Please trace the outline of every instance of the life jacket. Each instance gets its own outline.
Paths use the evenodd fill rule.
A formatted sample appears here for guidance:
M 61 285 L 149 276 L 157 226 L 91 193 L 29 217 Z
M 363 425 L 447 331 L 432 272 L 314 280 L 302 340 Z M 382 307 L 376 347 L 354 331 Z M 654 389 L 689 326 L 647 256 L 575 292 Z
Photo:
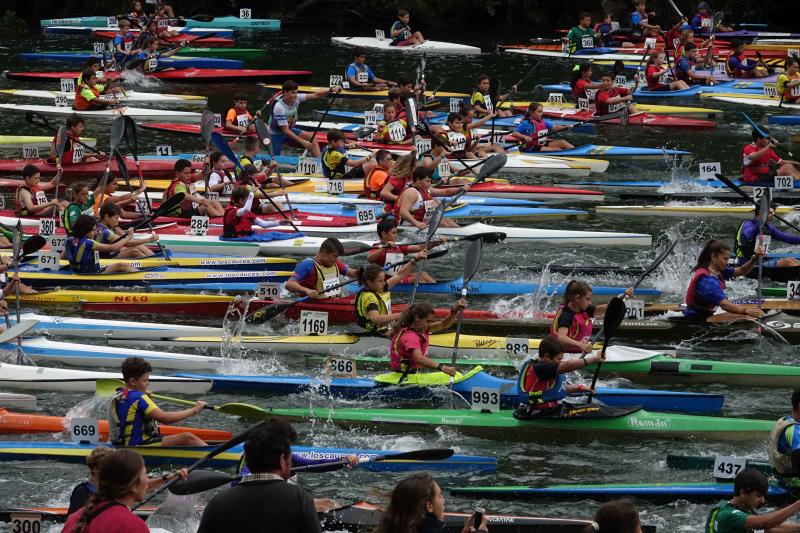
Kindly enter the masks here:
M 377 140 L 386 144 L 398 144 L 405 140 L 408 136 L 408 129 L 406 121 L 398 118 L 391 122 L 383 125 L 380 129 L 377 135 Z
M 662 84 L 659 78 L 655 78 L 651 75 L 661 70 L 663 70 L 653 64 L 651 64 L 646 67 L 645 74 L 646 82 L 649 90 L 656 90 L 662 87 L 667 84 Z
M 464 158 L 468 149 L 471 135 L 468 136 L 468 130 L 464 130 L 463 132 L 448 131 L 447 138 L 450 144 L 450 150 L 454 157 Z
M 238 208 L 229 203 L 225 209 L 223 217 L 223 236 L 227 238 L 232 238 L 253 235 L 252 226 L 255 215 L 250 211 L 241 217 L 237 216 Z
M 111 244 L 117 240 L 117 236 L 115 232 L 102 224 L 98 223 L 97 228 L 96 241 L 105 244 Z
M 684 81 L 690 84 L 692 83 L 687 71 L 682 70 L 684 69 L 677 68 L 680 62 L 685 59 L 690 65 L 692 68 L 696 62 L 692 59 L 687 56 L 680 59 L 676 60 L 674 70 L 676 79 Z
M 374 301 L 367 298 L 368 295 L 373 295 L 375 301 L 377 301 L 379 307 L 378 311 L 380 315 L 387 315 L 391 313 L 391 292 L 385 291 L 380 293 L 366 289 L 361 289 L 357 295 L 355 303 L 356 323 L 368 332 L 372 332 L 385 333 L 389 328 L 389 324 L 375 325 L 369 318 L 367 311 L 368 305 Z
M 91 211 L 91 215 L 94 216 L 94 212 L 93 208 L 94 199 L 90 197 L 90 201 L 85 205 L 76 204 L 75 202 L 69 204 L 63 212 L 61 217 L 62 225 L 67 235 L 72 235 L 72 225 L 80 215 L 87 211 Z
M 725 62 L 726 71 L 729 77 L 737 78 L 743 76 L 743 71 L 738 68 L 732 68 L 730 62 L 733 57 L 737 58 L 741 64 L 744 64 L 747 59 L 744 53 L 736 55 L 731 51 L 728 57 Z
M 115 37 L 113 41 L 114 45 L 114 58 L 118 63 L 123 61 L 127 56 L 116 50 L 116 41 L 118 37 L 121 41 L 122 48 L 126 53 L 130 53 L 133 48 L 133 44 L 136 38 L 132 33 L 129 33 L 125 35 L 119 34 L 115 35 Z M 143 38 L 143 42 L 146 40 L 146 36 L 142 36 Z
M 398 208 L 399 203 L 399 198 L 408 186 L 409 178 L 402 176 L 389 176 L 384 186 L 388 183 L 395 189 L 395 194 L 398 199 L 398 201 L 394 201 L 384 200 L 385 207 L 385 211 L 395 213 Z
M 770 164 L 772 151 L 771 147 L 760 159 L 754 160 L 748 154 L 748 157 L 752 163 L 748 166 L 744 166 L 745 149 L 749 146 L 753 145 L 753 142 L 744 146 L 741 151 L 740 160 L 742 163 L 741 172 L 743 176 L 743 181 L 750 183 L 757 181 L 759 176 L 763 175 L 767 175 L 771 173 Z
M 246 110 L 243 114 L 236 114 L 235 116 L 234 125 L 244 128 L 248 127 L 253 116 Z M 226 118 L 230 113 L 231 110 L 235 112 L 235 108 L 230 108 L 226 114 Z
M 163 198 L 165 200 L 175 195 L 175 190 L 179 183 L 183 183 L 175 177 L 171 182 Z M 167 216 L 176 217 L 181 217 L 183 214 L 183 210 L 180 204 L 178 204 L 172 209 L 167 213 Z
M 409 210 L 415 220 L 422 222 L 426 221 L 435 208 L 435 205 L 432 197 L 429 191 L 424 192 L 412 186 L 413 187 L 409 187 L 417 192 L 418 198 Z M 403 222 L 400 213 L 400 201 L 395 206 L 394 215 L 399 224 Z
M 324 267 L 318 263 L 314 258 L 309 258 L 315 267 L 316 275 L 315 283 L 308 277 L 298 282 L 301 286 L 318 291 L 320 299 L 331 298 L 337 297 L 342 293 L 340 289 L 330 291 L 323 293 L 323 290 L 338 284 L 341 273 L 337 263 L 330 267 Z
M 419 333 L 409 328 L 401 328 L 392 335 L 390 346 L 390 369 L 396 372 L 401 372 L 405 374 L 416 372 L 420 367 L 416 361 L 410 358 L 405 357 L 401 352 L 402 348 L 400 345 L 400 341 L 403 335 L 408 332 L 418 335 L 420 339 L 420 344 L 423 349 L 423 355 L 427 355 L 427 349 L 429 341 L 428 334 Z
M 350 81 L 347 73 L 350 67 L 354 68 L 356 72 L 356 81 L 363 84 L 369 83 L 368 75 L 369 71 L 366 64 L 358 64 L 354 62 L 345 67 L 344 78 L 345 81 Z M 358 74 L 364 74 L 367 76 L 366 79 L 359 79 Z
M 42 203 L 46 203 L 46 196 L 39 185 L 33 187 L 23 184 L 18 187 L 15 193 L 15 213 L 19 216 L 28 216 L 33 214 L 29 213 L 20 200 L 19 194 L 21 190 L 25 190 L 29 192 L 31 196 L 32 205 L 41 205 Z
M 128 399 L 130 391 L 126 388 L 121 388 L 109 399 L 107 418 L 109 422 L 109 440 L 115 445 L 128 445 L 125 434 L 129 424 L 135 424 L 137 420 L 130 422 L 127 419 L 127 412 L 130 406 Z M 158 435 L 158 423 L 154 418 L 147 417 L 142 420 L 138 420 L 142 425 L 142 435 L 150 437 Z M 120 416 L 120 407 L 124 407 L 127 404 L 128 409 L 125 409 L 125 416 Z
M 746 221 L 739 225 L 734 245 L 734 254 L 737 259 L 745 258 L 749 258 L 753 256 L 755 252 L 757 240 L 757 236 L 754 238 L 747 241 L 743 241 L 743 229 L 745 224 L 751 221 Z
M 67 140 L 61 160 L 62 165 L 73 164 L 82 162 L 84 153 L 83 146 L 79 145 L 80 138 L 73 133 L 67 132 Z M 53 140 L 54 148 L 57 141 L 57 135 Z M 77 147 L 77 157 L 76 159 L 76 149 Z
M 770 435 L 768 451 L 770 463 L 773 468 L 778 474 L 785 475 L 798 475 L 793 466 L 790 454 L 785 454 L 780 452 L 778 447 L 780 438 L 785 432 L 787 428 L 794 426 L 797 422 L 789 417 L 782 417 L 776 421 Z
M 704 305 L 699 302 L 696 297 L 695 286 L 699 279 L 705 276 L 713 276 L 707 267 L 699 267 L 694 273 L 688 286 L 685 301 L 687 306 L 704 312 L 709 315 L 713 315 L 717 306 L 708 304 Z M 720 275 L 718 277 L 722 289 L 726 289 L 726 284 L 724 278 Z
M 700 23 L 697 29 L 710 32 L 713 28 L 713 17 L 706 15 L 705 16 L 698 13 L 693 16 L 700 19 Z
M 329 179 L 340 179 L 347 171 L 345 162 L 346 156 L 346 149 L 333 148 L 329 143 L 323 150 L 321 156 L 323 175 Z M 345 156 L 337 161 L 331 156 L 335 153 L 341 154 Z
M 79 239 L 73 237 L 66 239 L 65 246 L 65 254 L 68 261 L 73 272 L 89 274 L 100 272 L 101 268 L 99 261 L 99 252 L 93 248 L 92 240 L 85 237 Z
M 567 395 L 566 387 L 567 383 L 565 374 L 560 374 L 555 378 L 547 380 L 540 380 L 534 370 L 535 360 L 528 360 L 521 369 L 518 379 L 518 392 L 520 404 L 527 404 L 530 408 L 538 410 L 545 410 L 557 407 L 560 403 Z
M 251 157 L 245 154 L 239 157 L 239 165 L 234 165 L 234 176 L 236 180 L 242 182 L 243 178 L 241 174 L 240 167 L 243 168 L 247 165 L 252 165 L 258 167 L 256 164 L 256 160 L 255 156 Z M 259 165 L 261 164 L 259 159 Z M 258 179 L 256 176 L 256 182 Z
M 380 200 L 380 193 L 388 178 L 388 174 L 377 190 L 373 190 L 370 186 L 370 181 L 374 172 L 379 171 L 386 173 L 379 167 L 373 167 L 365 176 L 363 182 L 363 186 L 362 197 L 367 198 L 373 200 Z
M 600 95 L 609 94 L 611 98 L 622 96 L 626 96 L 628 94 L 622 89 L 617 87 L 613 87 L 609 90 L 599 89 L 595 96 L 595 115 L 605 115 L 609 113 L 610 108 L 608 103 L 600 101 Z
M 567 336 L 572 339 L 577 341 L 584 342 L 591 338 L 593 327 L 592 318 L 585 310 L 574 314 L 574 318 L 572 323 L 568 329 Z M 551 325 L 550 334 L 554 336 L 558 336 L 558 325 L 559 319 L 566 306 L 561 304 L 556 312 Z
M 542 120 L 524 119 L 532 125 L 534 130 L 531 136 L 533 142 L 529 143 L 525 141 L 520 141 L 520 149 L 524 149 L 538 151 L 543 146 L 547 146 L 548 141 L 545 133 L 542 137 L 539 137 L 539 132 L 546 132 L 548 129 L 543 118 Z
M 95 86 L 91 87 L 85 83 L 77 86 L 73 106 L 73 110 L 87 110 L 91 109 L 91 105 L 90 101 L 85 98 L 81 93 L 84 88 L 88 88 L 92 93 L 95 97 L 99 97 L 99 89 Z

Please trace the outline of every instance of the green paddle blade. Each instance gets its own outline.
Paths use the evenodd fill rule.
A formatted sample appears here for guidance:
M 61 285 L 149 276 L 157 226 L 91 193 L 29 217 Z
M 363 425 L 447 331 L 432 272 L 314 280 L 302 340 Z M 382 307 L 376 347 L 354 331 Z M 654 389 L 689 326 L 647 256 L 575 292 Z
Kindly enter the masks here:
M 120 380 L 107 378 L 105 379 L 100 379 L 96 380 L 96 387 L 95 391 L 96 395 L 103 397 L 109 397 L 115 394 L 118 389 L 124 387 L 124 382 Z
M 189 495 L 207 491 L 228 484 L 238 478 L 223 473 L 214 471 L 202 470 L 196 470 L 189 473 L 187 479 L 180 479 L 176 481 L 170 486 L 168 490 L 177 495 Z
M 269 411 L 251 404 L 239 403 L 227 403 L 214 408 L 214 410 L 227 414 L 240 417 L 258 420 L 262 420 L 269 417 Z

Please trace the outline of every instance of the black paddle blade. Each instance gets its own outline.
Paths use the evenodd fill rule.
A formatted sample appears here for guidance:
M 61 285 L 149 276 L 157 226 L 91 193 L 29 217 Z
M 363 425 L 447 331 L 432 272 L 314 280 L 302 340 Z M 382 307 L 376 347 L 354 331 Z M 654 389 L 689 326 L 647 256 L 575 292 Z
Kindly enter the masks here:
M 448 459 L 454 455 L 454 449 L 426 449 L 424 450 L 419 450 L 382 456 L 372 459 L 372 462 L 392 460 L 406 460 L 429 461 L 440 461 Z
M 501 90 L 502 84 L 500 80 L 496 78 L 490 78 L 490 82 L 489 95 L 491 99 L 493 106 L 498 102 Z
M 63 156 L 65 150 L 68 137 L 66 133 L 66 128 L 63 126 L 58 128 L 57 137 L 56 151 L 59 158 Z
M 416 100 L 412 97 L 410 97 L 405 100 L 406 114 L 408 123 L 408 127 L 412 129 L 416 128 L 418 124 L 417 105 Z
M 164 215 L 177 206 L 183 201 L 185 195 L 181 192 L 170 197 L 165 201 L 162 202 L 158 209 L 155 210 L 150 217 L 142 220 L 133 226 L 134 230 L 138 230 L 149 225 L 148 224 L 159 217 Z
M 500 153 L 493 155 L 484 162 L 476 178 L 475 182 L 481 181 L 503 168 L 507 161 L 507 155 Z
M 615 335 L 626 313 L 626 307 L 624 301 L 618 297 L 614 297 L 609 303 L 603 318 L 603 333 L 606 342 Z
M 448 253 L 449 249 L 443 248 L 445 249 L 441 249 L 430 252 L 426 255 L 428 260 L 437 258 L 442 256 Z
M 113 154 L 125 135 L 125 116 L 121 116 L 116 118 L 112 121 L 110 139 L 110 147 L 109 154 Z
M 360 126 L 354 130 L 355 137 L 359 140 L 361 140 L 366 138 L 373 134 L 377 129 L 369 126 Z
M 477 239 L 481 240 L 485 243 L 495 244 L 501 242 L 505 240 L 508 234 L 501 232 L 488 232 L 486 233 L 476 234 L 465 237 L 462 239 L 469 241 L 473 241 Z
M 636 289 L 647 276 L 651 273 L 670 255 L 677 244 L 678 240 L 676 238 L 651 264 L 639 277 L 634 284 L 632 288 Z
M 206 109 L 202 112 L 201 119 L 201 136 L 208 147 L 211 141 L 211 136 L 215 129 L 214 120 L 214 114 L 210 109 Z
M 343 242 L 344 252 L 342 255 L 345 256 L 357 255 L 366 252 L 377 247 L 371 246 L 366 244 L 355 241 L 348 242 Z
M 420 110 L 424 112 L 429 111 L 433 111 L 439 108 L 445 104 L 442 101 L 438 100 L 434 100 L 425 104 L 420 107 Z
M 128 186 L 130 181 L 129 174 L 125 160 L 118 150 L 114 152 L 114 156 L 117 163 L 119 173 L 122 177 Z
M 37 113 L 28 111 L 25 116 L 26 121 L 34 125 L 43 127 L 47 127 L 52 129 L 47 119 L 44 115 Z
M 221 472 L 202 470 L 190 471 L 187 479 L 180 479 L 174 482 L 168 489 L 171 493 L 178 495 L 187 495 L 194 494 L 210 490 L 228 484 L 237 478 Z
M 758 217 L 760 230 L 762 231 L 766 224 L 769 216 L 770 203 L 769 194 L 763 194 L 760 199 L 758 204 L 759 208 L 759 213 Z
M 482 254 L 482 249 L 483 239 L 477 239 L 471 242 L 466 254 L 464 268 L 464 284 L 466 285 L 475 275 L 480 265 Z
M 256 133 L 261 143 L 265 146 L 269 145 L 270 139 L 268 129 L 266 124 L 264 120 L 260 118 L 256 118 L 253 123 L 255 128 Z
M 262 308 L 250 314 L 246 318 L 246 322 L 249 324 L 261 324 L 274 318 L 281 314 L 287 309 L 292 306 L 293 302 L 288 302 L 286 303 L 274 304 Z
M 34 235 L 27 238 L 22 245 L 22 256 L 29 255 L 34 253 L 40 250 L 47 242 L 45 238 L 40 235 Z
M 129 116 L 123 116 L 124 124 L 124 132 L 123 137 L 130 152 L 136 157 L 137 157 L 139 151 L 137 126 L 134 119 Z

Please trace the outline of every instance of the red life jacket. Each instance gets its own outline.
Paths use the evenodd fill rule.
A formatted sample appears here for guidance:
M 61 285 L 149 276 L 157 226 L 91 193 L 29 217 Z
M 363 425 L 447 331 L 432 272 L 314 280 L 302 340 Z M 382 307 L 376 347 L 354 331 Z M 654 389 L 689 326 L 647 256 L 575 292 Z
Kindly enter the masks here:
M 420 368 L 419 364 L 412 358 L 402 341 L 403 336 L 407 333 L 419 336 L 423 354 L 427 356 L 429 337 L 428 333 L 420 333 L 408 328 L 401 328 L 392 336 L 390 347 L 390 369 L 396 372 L 404 372 L 415 371 Z
M 25 216 L 30 215 L 33 213 L 28 213 L 27 210 L 20 200 L 19 196 L 20 190 L 25 190 L 29 192 L 31 196 L 32 205 L 39 205 L 37 197 L 37 193 L 42 192 L 41 187 L 37 185 L 33 187 L 23 184 L 18 187 L 15 193 L 15 214 L 19 216 Z
M 574 313 L 574 319 L 567 332 L 568 337 L 574 340 L 582 342 L 587 342 L 591 337 L 593 328 L 592 317 L 585 311 Z M 558 332 L 558 324 L 560 316 L 566 306 L 562 305 L 558 309 L 553 319 L 550 332 L 552 336 L 557 336 Z M 566 350 L 571 353 L 578 353 L 577 350 L 573 352 L 569 349 Z M 564 348 L 570 348 L 566 346 Z
M 686 306 L 705 311 L 710 315 L 716 311 L 716 305 L 701 305 L 696 298 L 695 286 L 699 279 L 705 276 L 713 276 L 707 267 L 702 267 L 695 270 L 692 278 L 688 286 L 685 300 Z M 725 291 L 726 285 L 724 278 L 720 274 L 718 277 L 721 288 Z
M 412 208 L 414 209 L 409 211 L 416 221 L 425 222 L 426 209 L 425 202 L 433 199 L 429 191 L 424 192 L 412 186 L 412 189 L 416 190 L 419 198 Z M 394 211 L 394 216 L 399 225 L 402 221 L 400 213 L 400 203 L 399 201 L 395 204 Z
M 237 216 L 238 208 L 231 204 L 228 204 L 225 209 L 223 217 L 223 236 L 227 238 L 232 238 L 244 236 L 248 236 L 253 234 L 252 225 L 256 217 L 250 210 L 242 217 Z
M 75 143 L 81 140 L 79 137 L 73 133 L 67 132 L 67 136 L 68 140 L 67 145 L 68 149 L 65 149 L 62 158 L 62 164 L 74 164 L 74 151 Z M 54 144 L 57 140 L 54 138 Z M 78 161 L 79 163 L 83 161 Z
M 386 182 L 391 185 L 395 192 L 395 195 L 399 198 L 408 186 L 408 178 L 404 176 L 389 176 Z M 386 212 L 395 212 L 396 206 L 399 202 L 384 200 Z
M 743 181 L 747 183 L 755 183 L 761 175 L 770 174 L 770 162 L 774 153 L 771 149 L 759 159 L 757 160 L 750 158 L 751 162 L 750 166 L 744 166 L 745 149 L 754 145 L 751 143 L 744 146 L 741 151 L 740 160 L 742 163 L 741 171 L 743 176 Z M 756 147 L 756 151 L 760 150 L 760 148 Z

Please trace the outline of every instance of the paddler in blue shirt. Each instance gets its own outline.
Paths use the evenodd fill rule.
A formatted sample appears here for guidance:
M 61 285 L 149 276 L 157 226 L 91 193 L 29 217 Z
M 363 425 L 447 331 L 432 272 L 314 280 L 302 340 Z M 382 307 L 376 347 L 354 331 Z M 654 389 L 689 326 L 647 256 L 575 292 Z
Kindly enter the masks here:
M 147 394 L 152 366 L 141 357 L 128 357 L 121 365 L 121 370 L 125 387 L 117 389 L 117 393 L 111 398 L 109 405 L 109 436 L 112 443 L 130 446 L 158 443 L 163 446 L 206 446 L 205 442 L 194 434 L 187 432 L 171 435 L 159 435 L 157 422 L 171 424 L 180 422 L 203 411 L 207 403 L 199 399 L 192 407 L 177 411 L 162 411 Z
M 753 318 L 757 319 L 763 317 L 763 311 L 757 308 L 750 308 L 730 302 L 725 292 L 726 285 L 725 280 L 746 275 L 753 269 L 757 256 L 763 256 L 763 249 L 759 248 L 746 262 L 736 267 L 728 266 L 731 255 L 731 249 L 727 244 L 720 240 L 713 239 L 708 241 L 700 253 L 696 266 L 692 269 L 693 275 L 688 286 L 685 300 L 686 308 L 683 312 L 686 317 L 702 322 L 724 322 L 744 318 Z M 715 314 L 717 307 L 722 308 L 726 313 Z
M 343 275 L 352 278 L 358 277 L 358 270 L 351 268 L 338 258 L 344 253 L 344 247 L 337 238 L 327 238 L 321 245 L 317 254 L 312 258 L 307 258 L 298 263 L 291 277 L 285 284 L 286 290 L 307 296 L 313 299 L 323 299 L 341 296 L 341 288 L 332 288 L 341 283 L 339 277 Z
M 96 241 L 98 229 L 97 221 L 91 216 L 82 214 L 73 222 L 71 236 L 66 240 L 62 258 L 68 261 L 71 269 L 75 274 L 118 273 L 137 272 L 138 269 L 126 263 L 114 263 L 103 268 L 100 264 L 99 252 L 118 252 L 133 239 L 133 229 L 129 228 L 126 234 L 112 243 L 106 244 Z
M 409 25 L 410 19 L 410 11 L 403 9 L 399 9 L 397 16 L 398 20 L 394 22 L 390 29 L 390 34 L 392 41 L 391 46 L 407 46 L 425 43 L 425 39 L 419 31 L 414 32 Z
M 360 47 L 356 47 L 353 51 L 353 62 L 346 67 L 345 74 L 345 80 L 348 81 L 351 89 L 362 90 L 383 90 L 390 86 L 396 86 L 396 83 L 377 77 L 366 63 L 366 53 L 364 49 Z
M 741 224 L 737 233 L 735 244 L 735 253 L 737 264 L 741 265 L 754 255 L 759 234 L 760 221 L 759 223 L 760 206 L 756 204 L 755 213 L 753 218 Z M 763 235 L 769 236 L 771 240 L 792 244 L 800 244 L 800 236 L 791 235 L 782 231 L 773 225 L 775 210 L 775 205 L 771 203 L 766 223 L 763 229 Z M 763 268 L 780 268 L 800 266 L 800 261 L 791 257 L 774 259 L 764 259 L 762 264 Z
M 629 22 L 630 27 L 633 31 L 633 37 L 656 37 L 662 33 L 661 26 L 650 24 L 650 19 L 655 17 L 655 12 L 647 12 L 646 2 L 643 0 L 636 0 L 634 3 L 635 7 L 635 11 L 630 15 Z
M 514 414 L 515 418 L 524 419 L 540 416 L 562 416 L 569 405 L 562 402 L 571 393 L 589 392 L 590 388 L 582 384 L 574 385 L 567 383 L 566 374 L 603 360 L 602 352 L 576 359 L 564 360 L 565 347 L 555 336 L 547 336 L 540 342 L 538 351 L 539 359 L 527 361 L 521 369 L 518 379 L 519 404 Z
M 713 86 L 715 81 L 712 74 L 703 74 L 696 72 L 696 66 L 698 62 L 698 48 L 694 43 L 690 42 L 685 44 L 684 49 L 684 54 L 676 64 L 675 69 L 676 77 L 690 85 L 706 84 Z
M 153 37 L 148 37 L 145 42 L 143 50 L 137 54 L 135 58 L 142 61 L 141 69 L 145 74 L 168 69 L 159 66 L 159 59 L 166 58 L 177 54 L 188 43 L 184 42 L 180 43 L 178 47 L 162 52 L 158 52 L 159 40 Z
M 134 58 L 141 50 L 134 48 L 136 37 L 130 33 L 131 22 L 126 19 L 119 20 L 119 31 L 113 39 L 114 51 L 113 57 L 118 66 Z
M 784 485 L 792 487 L 800 487 L 800 421 L 800 389 L 794 389 L 791 399 L 792 415 L 782 417 L 776 421 L 770 436 L 769 448 L 768 450 L 770 463 Z

